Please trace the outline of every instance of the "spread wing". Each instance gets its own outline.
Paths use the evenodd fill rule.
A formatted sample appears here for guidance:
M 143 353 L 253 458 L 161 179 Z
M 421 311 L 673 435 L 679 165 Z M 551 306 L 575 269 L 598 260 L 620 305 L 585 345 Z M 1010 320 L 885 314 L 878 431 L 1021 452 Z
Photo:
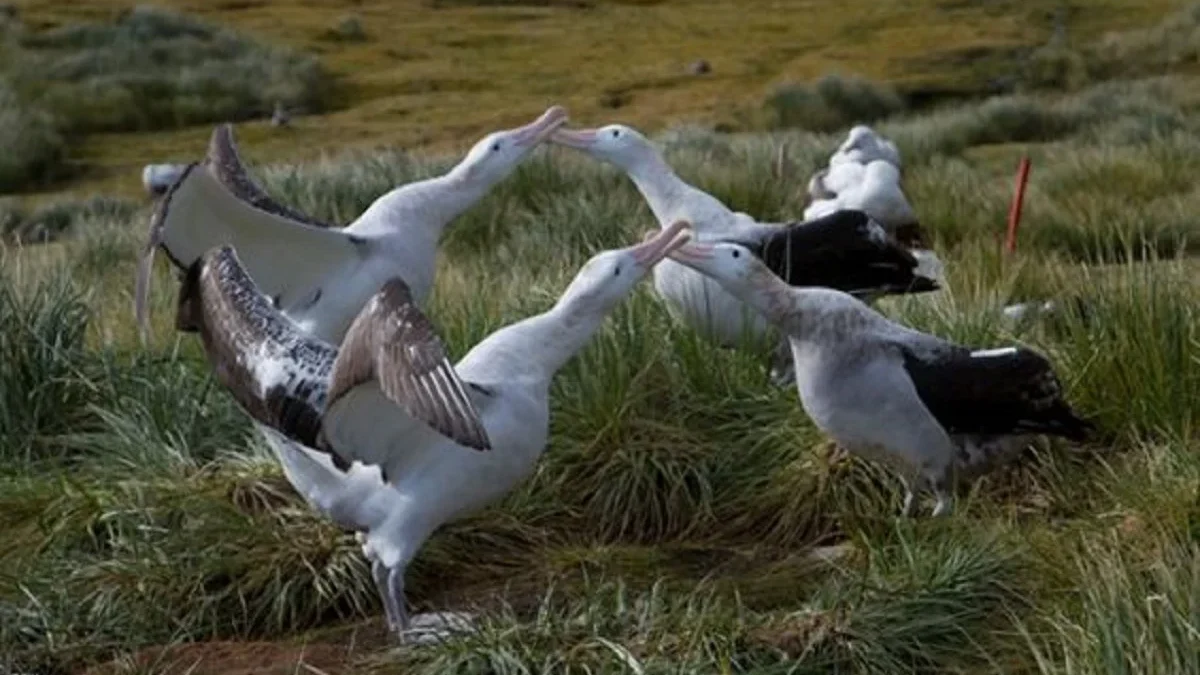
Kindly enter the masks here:
M 936 290 L 940 287 L 935 280 L 918 273 L 918 260 L 909 250 L 901 245 L 860 210 L 840 210 L 820 218 L 786 225 L 764 235 L 756 242 L 744 242 L 776 274 L 793 286 L 815 286 L 832 288 L 857 295 L 894 294 L 916 293 Z
M 369 464 L 384 464 L 396 448 L 397 439 L 423 425 L 463 446 L 481 450 L 490 450 L 490 442 L 472 397 L 445 354 L 444 346 L 434 328 L 415 303 L 405 282 L 394 277 L 369 301 L 347 332 L 331 374 L 329 402 L 323 423 L 325 438 L 318 447 L 332 452 L 340 465 L 356 459 Z M 388 433 L 375 434 L 352 443 L 343 442 L 350 428 L 367 429 L 389 417 L 394 428 Z
M 356 263 L 368 251 L 366 240 L 302 215 L 273 201 L 251 180 L 235 149 L 230 125 L 215 128 L 205 160 L 188 166 L 156 205 L 151 217 L 148 239 L 139 266 L 135 290 L 135 315 L 140 326 L 145 330 L 147 301 L 154 254 L 160 247 L 178 268 L 186 270 L 208 250 L 224 244 L 232 245 L 261 292 L 275 299 L 284 310 L 309 295 L 323 280 Z
M 922 401 L 949 434 L 990 434 L 1003 435 L 1028 433 L 1058 435 L 1074 440 L 1083 440 L 1094 427 L 1091 423 L 1078 417 L 1063 398 L 1061 386 L 1048 359 L 1029 349 L 1015 348 L 975 351 L 955 346 L 933 353 L 920 353 L 901 346 L 904 366 L 915 386 Z
M 255 286 L 232 247 L 226 245 L 213 249 L 195 261 L 187 270 L 180 288 L 175 327 L 184 332 L 198 332 L 217 379 L 251 417 L 295 441 L 310 446 L 315 442 L 326 399 L 328 378 L 335 361 L 336 349 L 299 331 Z

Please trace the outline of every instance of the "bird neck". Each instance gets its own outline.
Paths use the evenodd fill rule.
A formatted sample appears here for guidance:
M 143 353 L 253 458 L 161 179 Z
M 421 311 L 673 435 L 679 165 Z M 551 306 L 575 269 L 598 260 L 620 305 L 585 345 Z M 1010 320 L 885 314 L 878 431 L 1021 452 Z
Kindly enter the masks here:
M 630 159 L 622 163 L 622 167 L 640 192 L 662 227 L 670 225 L 678 205 L 686 198 L 687 194 L 692 188 L 676 174 L 670 166 L 656 150 L 650 147 L 640 147 Z
M 509 325 L 497 331 L 475 347 L 460 363 L 476 363 L 491 376 L 535 381 L 547 385 L 557 372 L 586 345 L 603 323 L 605 313 L 585 310 L 570 298 L 563 298 L 550 310 Z
M 479 181 L 466 179 L 456 168 L 445 174 L 407 184 L 394 189 L 377 199 L 349 229 L 352 233 L 362 235 L 403 233 L 406 238 L 417 237 L 430 240 L 436 244 L 448 223 L 477 202 L 487 191 L 488 186 Z
M 731 234 L 737 229 L 733 212 L 715 198 L 681 179 L 656 150 L 648 147 L 640 149 L 632 159 L 624 163 L 623 167 L 651 209 L 662 228 L 666 228 L 676 220 L 687 219 L 698 234 Z

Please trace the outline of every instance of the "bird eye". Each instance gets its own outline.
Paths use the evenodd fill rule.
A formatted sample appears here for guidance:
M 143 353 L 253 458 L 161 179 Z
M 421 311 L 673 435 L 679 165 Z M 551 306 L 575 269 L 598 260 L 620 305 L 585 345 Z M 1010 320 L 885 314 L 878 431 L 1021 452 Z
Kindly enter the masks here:
M 620 275 L 621 269 L 620 265 L 617 265 L 614 269 L 614 277 L 616 277 Z
M 499 142 L 493 144 L 491 148 L 493 152 L 498 152 L 501 147 Z
M 620 130 L 618 129 L 614 129 L 611 133 L 613 138 L 618 138 L 620 135 Z
M 735 259 L 736 258 L 740 257 L 740 251 L 736 250 L 732 250 L 732 255 Z

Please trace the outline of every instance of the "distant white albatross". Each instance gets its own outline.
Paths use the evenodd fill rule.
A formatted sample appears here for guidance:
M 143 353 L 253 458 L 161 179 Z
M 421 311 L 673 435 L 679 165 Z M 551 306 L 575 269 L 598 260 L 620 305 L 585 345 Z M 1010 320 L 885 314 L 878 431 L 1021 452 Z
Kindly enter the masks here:
M 717 199 L 681 179 L 646 137 L 626 125 L 614 124 L 595 129 L 575 130 L 560 129 L 549 136 L 552 143 L 574 148 L 622 169 L 637 187 L 663 228 L 679 219 L 692 223 L 698 241 L 733 241 L 743 244 L 790 284 L 828 286 L 869 298 L 892 294 L 918 293 L 939 289 L 938 281 L 923 273 L 923 266 L 937 257 L 925 251 L 923 260 L 860 210 L 842 210 L 813 221 L 782 224 L 758 222 L 748 214 L 732 211 Z M 722 289 L 720 285 L 685 266 L 666 260 L 654 269 L 655 289 L 679 318 L 723 347 L 740 346 L 747 337 L 758 338 L 768 334 L 769 325 L 762 317 Z M 785 344 L 781 342 L 775 365 L 790 368 Z
M 948 506 L 948 490 L 955 475 L 968 476 L 985 471 L 1019 447 L 1032 435 L 1047 434 L 1083 441 L 1093 424 L 1077 417 L 1062 395 L 1060 384 L 1049 361 L 1030 349 L 1011 347 L 979 351 L 898 325 L 849 294 L 826 288 L 794 288 L 782 281 L 744 247 L 734 244 L 687 244 L 671 254 L 671 258 L 713 278 L 738 297 L 753 306 L 788 335 L 795 364 L 796 383 L 803 408 L 818 427 L 849 451 L 899 468 L 908 491 L 902 512 L 910 514 L 915 490 L 931 489 L 937 498 L 934 516 L 944 513 Z
M 495 502 L 531 473 L 548 439 L 550 382 L 557 371 L 589 341 L 606 317 L 650 269 L 690 236 L 681 222 L 632 247 L 599 253 L 585 264 L 552 309 L 494 331 L 451 367 L 457 376 L 451 379 L 440 340 L 399 278 L 392 279 L 362 308 L 339 349 L 304 333 L 256 289 L 231 247 L 216 248 L 192 265 L 181 287 L 176 324 L 181 331 L 199 332 L 217 377 L 266 432 L 293 486 L 317 509 L 344 527 L 358 531 L 392 629 L 400 633 L 410 626 L 404 598 L 404 570 L 429 536 L 443 524 Z M 486 433 L 491 450 L 480 453 L 451 438 Z
M 336 345 L 367 299 L 392 277 L 402 277 L 419 304 L 427 298 L 435 277 L 436 246 L 445 226 L 511 173 L 532 150 L 568 119 L 564 109 L 553 105 L 532 123 L 516 129 L 491 133 L 475 144 L 463 159 L 445 174 L 398 187 L 377 198 L 354 222 L 344 228 L 332 226 L 277 203 L 255 184 L 238 156 L 230 124 L 215 128 L 205 160 L 189 165 L 158 203 L 151 220 L 149 237 L 137 275 L 135 311 L 139 325 L 146 326 L 146 305 L 154 252 L 161 247 L 178 269 L 186 269 L 209 249 L 224 244 L 232 244 L 260 290 L 305 331 Z

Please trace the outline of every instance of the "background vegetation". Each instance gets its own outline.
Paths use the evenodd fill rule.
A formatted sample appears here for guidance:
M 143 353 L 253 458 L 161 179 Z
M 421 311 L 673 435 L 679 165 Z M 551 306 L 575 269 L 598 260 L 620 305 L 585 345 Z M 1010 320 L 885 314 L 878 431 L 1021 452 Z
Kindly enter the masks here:
M 1117 37 L 1044 42 L 1007 68 L 1009 92 L 987 96 L 991 65 L 928 67 L 969 97 L 935 105 L 907 79 L 873 71 L 753 92 L 754 103 L 727 112 L 731 134 L 698 123 L 664 130 L 657 137 L 683 175 L 737 208 L 767 219 L 795 216 L 804 206 L 803 186 L 853 122 L 869 117 L 901 147 L 906 191 L 948 266 L 949 285 L 941 294 L 883 302 L 884 310 L 913 326 L 976 345 L 1021 341 L 1050 355 L 1080 410 L 1097 420 L 1103 432 L 1085 447 L 1046 443 L 963 494 L 954 518 L 898 520 L 899 485 L 873 465 L 833 454 L 788 392 L 767 385 L 764 355 L 717 350 L 673 322 L 643 287 L 554 382 L 552 442 L 535 476 L 500 505 L 435 535 L 410 571 L 408 589 L 419 609 L 475 608 L 486 616 L 479 635 L 429 649 L 390 648 L 369 577 L 355 541 L 306 508 L 228 396 L 213 383 L 195 339 L 171 332 L 174 276 L 160 263 L 153 288 L 153 339 L 145 349 L 135 341 L 130 299 L 134 266 L 145 233 L 145 206 L 117 196 L 0 201 L 0 426 L 0 587 L 0 666 L 19 672 L 297 672 L 304 664 L 325 672 L 516 673 L 520 672 L 1189 673 L 1200 669 L 1200 285 L 1197 166 L 1200 161 L 1200 86 L 1191 72 L 1200 13 L 1186 9 Z M 638 239 L 652 217 L 623 175 L 564 150 L 544 149 L 449 229 L 431 311 L 456 356 L 494 328 L 548 306 L 589 254 Z M 271 194 L 324 218 L 346 223 L 386 189 L 448 167 L 450 155 L 360 150 L 313 162 L 266 162 L 282 143 L 252 123 L 238 126 L 243 151 Z M 547 26 L 631 16 L 691 17 L 671 3 L 510 7 L 439 3 L 424 10 L 472 18 L 460 38 L 510 13 Z M 358 21 L 322 20 L 318 36 L 334 66 L 382 48 L 384 15 L 365 2 Z M 360 80 L 342 74 L 343 109 L 294 130 L 297 143 L 326 122 L 334 135 L 373 134 Z M 1001 256 L 998 246 L 1017 158 L 1025 152 L 1034 164 L 1018 256 Z M 135 138 L 142 153 L 179 143 L 193 158 L 211 126 L 168 133 L 85 135 L 87 153 Z M 661 114 L 681 101 L 666 84 L 641 91 L 619 112 L 574 112 L 578 125 Z M 1079 296 L 1089 312 L 1013 325 L 998 316 L 1009 301 Z M 279 9 L 276 32 L 317 36 L 315 18 Z M 881 11 L 862 39 L 885 38 L 907 19 Z M 638 64 L 627 58 L 586 71 L 566 90 L 585 93 L 607 67 Z M 1096 11 L 1066 12 L 1071 31 L 1100 33 Z M 259 30 L 269 9 L 252 3 L 233 12 Z M 429 132 L 467 138 L 482 117 Z M 995 2 L 994 23 L 1034 16 Z M 887 62 L 883 48 L 846 57 L 856 65 Z M 738 50 L 709 47 L 715 76 Z M 76 10 L 22 7 L 27 22 Z M 479 96 L 531 101 L 534 95 L 481 88 Z M 709 84 L 700 77 L 687 98 L 697 111 Z M 461 98 L 446 90 L 420 95 L 439 106 Z M 973 26 L 951 6 L 931 17 Z M 505 105 L 516 122 L 534 114 Z

